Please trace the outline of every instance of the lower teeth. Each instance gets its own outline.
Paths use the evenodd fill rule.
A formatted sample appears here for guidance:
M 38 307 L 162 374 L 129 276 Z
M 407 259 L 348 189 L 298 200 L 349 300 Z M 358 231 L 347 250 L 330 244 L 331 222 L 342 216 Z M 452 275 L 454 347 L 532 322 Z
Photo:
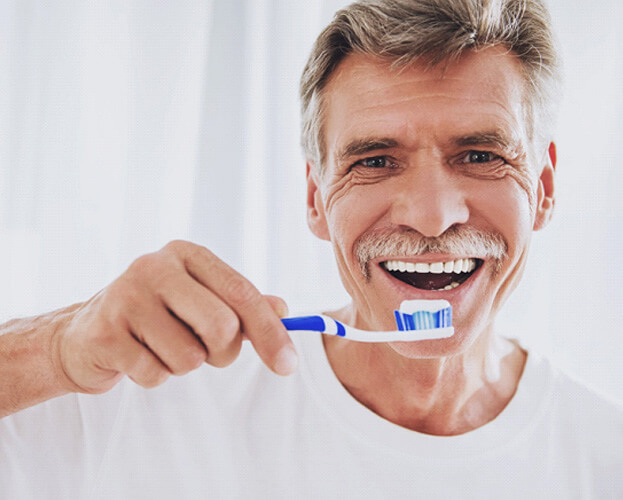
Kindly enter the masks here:
M 452 282 L 451 284 L 439 289 L 433 291 L 446 291 L 451 290 L 459 286 L 460 284 L 457 282 Z

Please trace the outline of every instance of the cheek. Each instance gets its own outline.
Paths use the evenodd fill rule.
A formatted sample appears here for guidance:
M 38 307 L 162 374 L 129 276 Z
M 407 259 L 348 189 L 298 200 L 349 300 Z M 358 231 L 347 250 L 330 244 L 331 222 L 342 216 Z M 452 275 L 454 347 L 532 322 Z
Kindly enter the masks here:
M 358 186 L 350 189 L 335 190 L 329 193 L 325 202 L 327 219 L 333 242 L 344 251 L 351 252 L 354 241 L 373 226 L 388 210 L 390 196 L 377 186 Z
M 532 230 L 533 209 L 532 196 L 528 190 L 530 185 L 524 180 L 520 183 L 514 177 L 508 176 L 498 181 L 483 183 L 478 192 L 478 211 L 492 225 L 492 229 L 499 232 L 508 244 L 508 251 L 511 258 L 516 255 L 524 252 L 523 242 L 529 240 Z
M 520 171 L 514 170 L 510 175 L 509 173 L 508 178 L 515 182 L 517 186 L 523 194 L 525 196 L 524 203 L 527 198 L 528 204 L 528 210 L 531 216 L 535 214 L 537 199 L 537 192 L 538 180 L 534 175 L 530 168 L 526 166 L 525 168 Z
M 464 175 L 466 179 L 474 179 L 484 181 L 486 186 L 490 186 L 490 182 L 493 182 L 506 192 L 510 183 L 515 185 L 523 195 L 522 201 L 524 204 L 527 200 L 530 213 L 534 213 L 536 206 L 538 180 L 528 164 L 524 164 L 516 166 L 505 163 L 491 166 L 485 169 L 474 170 L 457 166 L 457 170 Z

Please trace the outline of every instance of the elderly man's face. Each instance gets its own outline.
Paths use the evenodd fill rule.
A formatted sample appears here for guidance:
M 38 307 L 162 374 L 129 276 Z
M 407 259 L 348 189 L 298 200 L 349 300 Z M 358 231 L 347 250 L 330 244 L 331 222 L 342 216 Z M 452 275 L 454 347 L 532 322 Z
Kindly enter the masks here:
M 518 62 L 501 47 L 465 54 L 458 62 L 430 70 L 418 65 L 397 72 L 386 63 L 364 55 L 348 55 L 326 85 L 324 133 L 327 157 L 324 173 L 308 169 L 308 212 L 310 226 L 317 236 L 332 241 L 343 283 L 354 300 L 357 326 L 370 329 L 395 329 L 392 312 L 405 299 L 446 299 L 452 304 L 456 334 L 453 338 L 409 344 L 391 344 L 395 350 L 412 357 L 446 355 L 464 350 L 490 324 L 496 312 L 519 279 L 526 258 L 532 231 L 547 223 L 553 203 L 553 146 L 548 157 L 544 151 L 533 151 L 527 139 L 523 113 L 524 83 Z

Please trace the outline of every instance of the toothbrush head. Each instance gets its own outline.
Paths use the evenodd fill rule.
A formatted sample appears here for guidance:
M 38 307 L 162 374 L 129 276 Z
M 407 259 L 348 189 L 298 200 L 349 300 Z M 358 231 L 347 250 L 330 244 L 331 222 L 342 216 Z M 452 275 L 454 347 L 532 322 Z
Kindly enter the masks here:
M 394 311 L 397 327 L 399 331 L 411 331 L 444 328 L 452 326 L 452 306 L 445 300 L 408 300 L 402 302 L 399 310 Z

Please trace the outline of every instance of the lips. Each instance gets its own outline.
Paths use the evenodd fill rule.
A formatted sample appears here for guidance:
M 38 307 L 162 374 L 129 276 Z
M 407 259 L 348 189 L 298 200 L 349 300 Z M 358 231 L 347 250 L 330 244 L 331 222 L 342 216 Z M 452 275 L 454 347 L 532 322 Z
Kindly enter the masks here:
M 381 267 L 394 277 L 399 280 L 409 285 L 419 289 L 433 291 L 451 290 L 463 284 L 483 263 L 482 259 L 470 258 L 466 258 L 454 260 L 428 263 L 417 262 L 419 263 L 396 260 L 389 260 L 381 263 Z

